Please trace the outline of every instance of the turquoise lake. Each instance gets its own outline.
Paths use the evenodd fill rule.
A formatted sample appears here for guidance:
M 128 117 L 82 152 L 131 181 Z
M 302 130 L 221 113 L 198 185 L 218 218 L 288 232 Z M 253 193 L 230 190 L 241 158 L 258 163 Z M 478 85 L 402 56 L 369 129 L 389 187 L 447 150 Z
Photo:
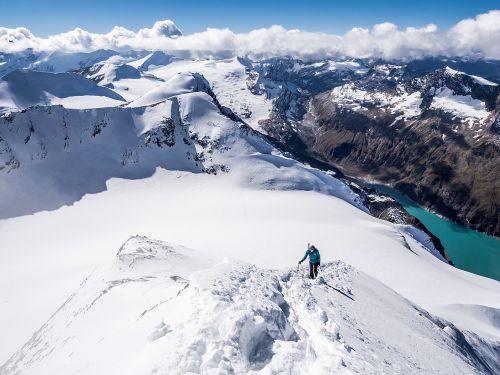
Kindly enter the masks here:
M 366 184 L 369 186 L 396 199 L 404 207 L 406 211 L 420 220 L 426 227 L 431 232 L 439 238 L 455 266 L 461 269 L 484 276 L 500 281 L 500 240 L 492 236 L 486 235 L 459 225 L 430 212 L 421 207 L 398 191 L 387 186 L 374 184 Z

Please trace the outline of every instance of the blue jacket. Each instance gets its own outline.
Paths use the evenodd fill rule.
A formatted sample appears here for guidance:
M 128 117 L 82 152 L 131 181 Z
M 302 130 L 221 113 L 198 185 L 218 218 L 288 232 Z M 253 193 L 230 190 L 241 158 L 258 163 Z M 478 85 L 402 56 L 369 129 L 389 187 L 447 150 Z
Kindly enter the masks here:
M 305 252 L 305 254 L 301 261 L 299 262 L 303 262 L 309 255 L 309 259 L 310 263 L 320 263 L 320 254 L 317 248 L 313 250 L 309 249 Z

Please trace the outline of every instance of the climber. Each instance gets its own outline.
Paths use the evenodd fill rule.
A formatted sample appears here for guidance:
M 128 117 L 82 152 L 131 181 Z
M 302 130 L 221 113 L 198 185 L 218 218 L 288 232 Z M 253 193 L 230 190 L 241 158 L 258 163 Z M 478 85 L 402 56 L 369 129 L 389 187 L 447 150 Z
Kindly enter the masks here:
M 303 258 L 299 262 L 298 261 L 299 265 L 309 256 L 309 258 L 310 278 L 313 279 L 317 277 L 318 275 L 318 268 L 320 265 L 320 254 L 318 249 L 313 245 L 308 244 L 308 248 Z

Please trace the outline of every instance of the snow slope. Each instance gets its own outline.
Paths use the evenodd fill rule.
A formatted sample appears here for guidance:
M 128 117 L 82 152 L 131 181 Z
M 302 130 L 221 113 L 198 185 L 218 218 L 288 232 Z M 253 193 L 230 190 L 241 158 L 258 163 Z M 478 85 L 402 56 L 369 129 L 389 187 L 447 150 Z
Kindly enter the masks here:
M 100 50 L 89 52 L 64 52 L 60 51 L 48 52 L 38 52 L 28 48 L 27 50 L 12 54 L 0 54 L 0 63 L 0 77 L 19 69 L 25 69 L 43 72 L 60 73 L 77 70 L 90 67 L 95 64 L 118 55 L 118 52 L 109 50 Z M 138 59 L 137 53 L 131 52 L 123 55 L 135 55 L 135 59 Z
M 156 104 L 174 96 L 180 94 L 199 91 L 206 91 L 210 90 L 208 82 L 200 74 L 184 73 L 185 72 L 174 75 L 165 82 L 160 84 L 127 105 L 129 107 L 141 107 Z
M 256 94 L 250 90 L 249 83 L 249 77 L 246 70 L 247 68 L 238 57 L 224 60 L 189 60 L 173 61 L 164 66 L 149 70 L 148 72 L 160 78 L 167 80 L 178 73 L 187 72 L 199 73 L 205 77 L 221 105 L 229 108 L 253 128 L 261 131 L 259 121 L 268 118 L 272 108 L 272 98 L 268 97 L 265 93 Z
M 89 67 L 95 64 L 120 54 L 118 52 L 110 50 L 105 50 L 101 49 L 93 52 L 77 52 L 69 53 L 58 51 L 56 51 L 38 56 L 37 60 L 29 66 L 25 68 L 42 72 L 60 73 L 77 70 Z
M 281 268 L 295 263 L 303 254 L 305 241 L 313 241 L 321 250 L 324 262 L 340 259 L 352 264 L 431 312 L 444 311 L 441 315 L 457 325 L 498 341 L 494 320 L 485 322 L 479 314 L 465 310 L 464 306 L 483 306 L 493 312 L 499 309 L 500 283 L 453 268 L 439 260 L 397 226 L 373 218 L 341 199 L 308 191 L 265 190 L 242 187 L 238 172 L 234 167 L 232 172 L 218 176 L 159 170 L 151 178 L 143 180 L 110 180 L 104 193 L 86 196 L 73 206 L 2 221 L 0 228 L 2 267 L 4 271 L 0 276 L 4 301 L 1 330 L 8 339 L 3 347 L 4 360 L 22 345 L 94 267 L 110 261 L 123 239 L 134 233 L 143 233 L 151 237 L 167 239 L 203 251 L 206 256 L 218 261 L 230 257 L 244 260 L 263 268 Z M 276 173 L 287 173 L 289 168 L 268 166 L 266 180 L 256 161 L 244 165 L 249 167 L 248 174 L 257 177 L 271 189 Z M 462 316 L 448 315 L 458 311 Z
M 357 88 L 353 83 L 349 83 L 335 88 L 329 94 L 331 99 L 337 106 L 349 108 L 356 111 L 360 110 L 362 111 L 367 109 L 366 106 L 374 106 L 388 109 L 392 114 L 402 113 L 403 117 L 409 118 L 418 117 L 421 113 L 420 106 L 422 102 L 421 93 L 415 92 L 410 94 L 402 87 L 398 87 L 397 94 L 392 94 L 384 92 L 370 92 Z
M 10 109 L 19 110 L 36 105 L 50 105 L 61 104 L 69 108 L 92 108 L 121 105 L 125 101 L 120 95 L 107 88 L 99 86 L 92 81 L 87 79 L 80 75 L 72 73 L 46 73 L 31 71 L 17 70 L 0 79 L 0 111 L 4 111 Z
M 86 110 L 70 110 L 60 107 L 38 107 L 0 119 L 0 137 L 4 148 L 0 154 L 0 170 L 4 169 L 0 184 L 0 191 L 3 198 L 0 202 L 0 217 L 4 218 L 32 213 L 44 209 L 53 209 L 80 199 L 85 194 L 105 190 L 107 180 L 112 177 L 143 178 L 152 175 L 158 166 L 169 169 L 179 169 L 196 172 L 202 170 L 193 159 L 196 152 L 195 145 L 182 142 L 187 134 L 181 123 L 178 110 L 178 101 L 173 99 L 153 107 L 132 109 L 114 108 Z
M 500 370 L 500 364 L 494 359 L 500 352 L 500 348 L 488 348 L 489 343 L 468 332 L 462 332 L 451 324 L 428 314 L 374 279 L 341 262 L 329 263 L 323 266 L 321 279 L 315 281 L 307 280 L 301 272 L 286 270 L 277 271 L 261 269 L 253 265 L 232 260 L 215 263 L 200 252 L 135 235 L 123 245 L 111 265 L 94 271 L 56 312 L 11 359 L 0 368 L 2 374 L 41 374 L 111 373 L 134 374 L 164 373 L 173 374 L 202 373 L 232 374 L 283 373 L 305 374 L 316 373 L 363 374 L 463 374 L 478 373 L 491 374 Z
M 470 119 L 482 121 L 490 115 L 485 106 L 484 102 L 473 98 L 469 95 L 465 96 L 461 95 L 456 95 L 449 89 L 445 87 L 438 90 L 433 98 L 430 108 L 436 109 L 440 109 L 453 115 L 454 116 L 458 116 L 465 119 Z
M 458 71 L 446 66 L 445 68 L 445 72 L 451 76 L 464 75 L 471 77 L 477 83 L 488 86 L 498 86 L 497 84 L 486 79 L 485 78 L 474 75 L 467 74 L 463 72 Z
M 172 62 L 173 56 L 160 51 L 156 51 L 151 53 L 140 59 L 129 62 L 127 64 L 141 71 L 147 71 L 156 67 L 164 66 Z
M 268 177 L 268 167 L 284 167 L 273 179 L 275 188 L 295 188 L 315 190 L 337 195 L 342 195 L 354 203 L 355 196 L 344 184 L 330 177 L 303 167 L 295 161 L 284 157 L 256 133 L 221 114 L 212 97 L 198 89 L 209 89 L 205 80 L 199 75 L 180 74 L 172 77 L 158 94 L 142 97 L 143 101 L 153 105 L 147 107 L 82 110 L 68 110 L 61 107 L 39 107 L 0 118 L 0 134 L 2 146 L 0 154 L 0 167 L 5 173 L 0 181 L 0 188 L 3 198 L 0 202 L 0 216 L 4 218 L 31 213 L 44 209 L 54 209 L 66 204 L 71 204 L 87 193 L 94 193 L 105 190 L 107 180 L 112 177 L 143 178 L 152 175 L 156 167 L 194 172 L 206 171 L 212 173 L 230 170 L 235 162 L 239 169 L 242 164 L 248 164 L 244 171 L 264 165 L 262 169 L 251 178 L 254 185 L 265 184 Z M 245 174 L 240 178 L 247 179 L 251 176 Z
M 113 83 L 120 80 L 127 79 L 137 79 L 141 78 L 141 73 L 136 69 L 131 66 L 124 64 L 102 63 L 104 64 L 98 64 L 93 66 L 87 76 L 89 78 L 103 86 L 113 87 Z

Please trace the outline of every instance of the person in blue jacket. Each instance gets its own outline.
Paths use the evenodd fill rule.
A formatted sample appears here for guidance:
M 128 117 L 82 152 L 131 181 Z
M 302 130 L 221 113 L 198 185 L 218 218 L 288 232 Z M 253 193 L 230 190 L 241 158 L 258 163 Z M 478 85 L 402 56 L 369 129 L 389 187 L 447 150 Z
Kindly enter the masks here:
M 308 248 L 305 253 L 304 257 L 299 262 L 300 265 L 307 257 L 309 257 L 309 261 L 310 277 L 312 279 L 316 278 L 318 274 L 318 268 L 320 265 L 320 254 L 318 249 L 313 245 L 308 244 Z

